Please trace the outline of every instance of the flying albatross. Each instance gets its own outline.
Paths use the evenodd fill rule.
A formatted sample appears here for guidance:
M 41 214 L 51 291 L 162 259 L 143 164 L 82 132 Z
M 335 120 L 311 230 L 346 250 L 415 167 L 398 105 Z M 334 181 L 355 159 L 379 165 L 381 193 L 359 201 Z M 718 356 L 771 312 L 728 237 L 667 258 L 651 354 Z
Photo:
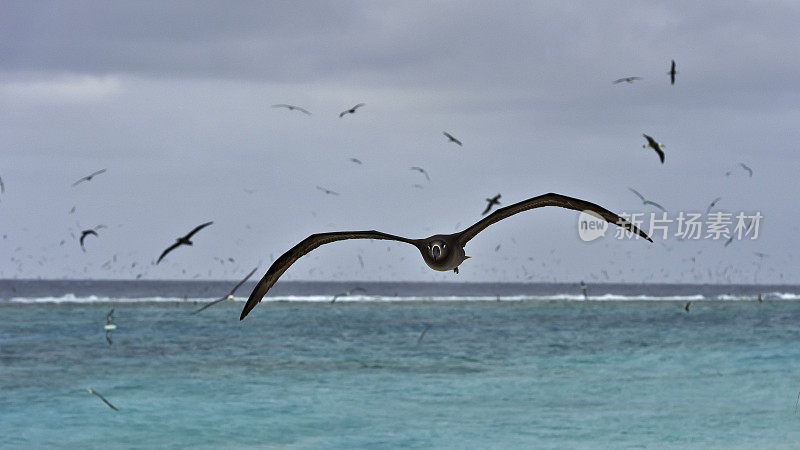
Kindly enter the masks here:
M 107 315 L 107 322 L 104 328 L 106 334 L 106 338 L 108 345 L 112 345 L 111 335 L 112 331 L 117 330 L 117 325 L 113 323 L 113 318 L 114 308 L 112 308 Z
M 423 174 L 429 182 L 430 180 L 430 178 L 427 172 L 423 168 L 416 166 L 412 167 L 411 166 L 410 170 L 414 170 L 419 172 Z
M 307 110 L 301 107 L 293 105 L 285 104 L 276 104 L 271 106 L 274 108 L 285 108 L 291 111 L 295 110 L 299 111 L 308 115 L 312 114 Z
M 87 236 L 90 235 L 98 236 L 98 233 L 94 230 L 96 229 L 89 229 L 81 231 L 81 235 L 79 239 L 79 242 L 82 249 L 85 253 L 86 249 L 85 251 L 84 241 Z
M 485 210 L 482 213 L 482 215 L 486 215 L 491 209 L 494 205 L 500 205 L 499 199 L 501 198 L 501 194 L 497 194 L 497 195 L 491 198 L 487 198 L 486 200 L 488 203 Z
M 422 239 L 411 239 L 373 230 L 365 231 L 345 231 L 314 234 L 303 240 L 278 258 L 271 266 L 252 292 L 241 313 L 240 320 L 244 319 L 288 268 L 301 257 L 322 245 L 342 240 L 355 239 L 369 239 L 392 240 L 411 244 L 419 250 L 425 263 L 433 270 L 458 272 L 458 266 L 469 257 L 465 254 L 464 246 L 480 232 L 489 226 L 501 220 L 526 210 L 548 206 L 555 206 L 578 211 L 591 211 L 611 223 L 615 224 L 652 241 L 644 232 L 616 214 L 596 204 L 575 198 L 553 193 L 548 193 L 501 208 L 462 231 L 452 234 L 438 234 Z
M 213 220 L 212 222 L 207 222 L 198 226 L 186 235 L 182 237 L 176 239 L 176 243 L 165 249 L 158 259 L 156 263 L 157 264 L 170 252 L 176 248 L 181 245 L 193 245 L 192 241 L 190 240 L 193 235 L 205 227 L 213 224 Z
M 359 103 L 351 108 L 340 113 L 339 116 L 341 119 L 344 115 L 349 114 L 355 114 L 356 110 L 361 107 L 366 105 L 363 103 Z
M 242 284 L 243 284 L 254 274 L 258 267 L 255 267 L 251 272 L 247 274 L 247 276 L 243 279 L 224 297 L 220 298 L 205 305 L 199 309 L 193 312 L 192 314 L 196 314 L 200 312 L 213 305 L 225 300 L 234 300 L 234 294 Z
M 676 64 L 674 60 L 671 60 L 671 67 L 669 72 L 668 73 L 670 76 L 671 85 L 675 85 L 675 76 L 678 72 L 676 70 Z
M 650 136 L 643 134 L 648 142 L 647 144 L 642 146 L 644 149 L 649 147 L 656 151 L 659 157 L 662 164 L 663 164 L 665 159 L 665 155 L 661 147 L 666 147 L 665 145 L 658 142 Z
M 721 199 L 721 197 L 717 197 L 711 202 L 707 208 L 706 213 L 707 214 L 709 214 L 712 208 L 716 206 L 716 205 Z
M 443 134 L 448 138 L 448 142 L 453 142 L 460 146 L 462 146 L 462 142 L 453 136 L 449 133 L 445 131 L 443 131 Z
M 631 83 L 632 85 L 633 81 L 643 79 L 640 77 L 632 76 L 634 77 L 626 77 L 618 79 L 612 82 L 612 84 L 618 84 L 624 82 Z
M 103 173 L 106 172 L 106 169 L 101 169 L 87 176 L 83 177 L 72 184 L 72 187 L 74 187 L 81 183 L 86 181 L 87 182 L 92 180 L 95 176 Z
M 641 194 L 637 191 L 632 188 L 629 187 L 628 189 L 637 196 L 641 200 L 643 205 L 651 205 L 656 207 L 660 209 L 665 212 L 667 212 L 666 209 L 657 203 L 654 202 L 647 199 Z
M 89 389 L 88 387 L 87 392 L 98 397 L 108 406 L 112 409 L 116 411 L 120 411 L 118 409 L 107 400 L 106 400 L 104 396 L 90 388 Z

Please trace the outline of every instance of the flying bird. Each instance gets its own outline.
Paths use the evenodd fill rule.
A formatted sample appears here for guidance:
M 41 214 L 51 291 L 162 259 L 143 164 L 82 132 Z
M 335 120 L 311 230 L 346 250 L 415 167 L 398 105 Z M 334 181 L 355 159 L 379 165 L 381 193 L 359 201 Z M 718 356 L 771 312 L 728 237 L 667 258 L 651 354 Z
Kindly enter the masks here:
M 234 294 L 238 289 L 243 284 L 254 274 L 258 267 L 255 267 L 247 276 L 234 286 L 232 290 L 227 295 L 209 303 L 208 303 L 199 309 L 193 312 L 192 314 L 196 314 L 206 309 L 207 308 L 225 300 L 234 300 Z
M 103 173 L 106 172 L 106 169 L 102 169 L 100 170 L 95 172 L 78 180 L 72 184 L 72 188 L 79 184 L 83 182 L 87 182 L 92 180 L 95 176 Z
M 322 191 L 326 194 L 335 195 L 339 195 L 339 193 L 319 186 L 316 186 L 317 189 Z
M 170 252 L 181 245 L 193 245 L 193 242 L 190 240 L 193 235 L 202 229 L 214 223 L 212 222 L 207 222 L 198 226 L 186 235 L 182 237 L 176 239 L 176 243 L 167 248 L 159 257 L 156 263 L 157 264 Z
M 94 395 L 98 397 L 108 406 L 112 409 L 116 411 L 120 411 L 118 409 L 107 400 L 106 400 L 104 396 L 90 388 L 89 389 L 88 387 L 87 392 Z
M 448 138 L 448 142 L 453 142 L 460 146 L 462 146 L 462 142 L 447 132 L 443 130 L 443 134 Z
M 580 287 L 585 300 L 589 300 L 588 294 L 588 290 L 587 286 L 584 281 L 581 281 L 580 283 Z
M 689 312 L 692 301 L 689 301 L 685 304 L 684 308 L 686 312 Z
M 339 116 L 341 119 L 344 115 L 349 114 L 354 114 L 358 108 L 359 108 L 365 105 L 364 103 L 359 103 L 351 108 L 340 113 Z
M 663 164 L 665 159 L 665 155 L 662 149 L 664 147 L 666 147 L 666 145 L 659 143 L 654 139 L 650 136 L 643 134 L 648 142 L 646 145 L 643 145 L 643 148 L 647 148 L 649 147 L 656 151 L 659 157 L 662 164 Z
M 410 170 L 414 170 L 424 174 L 427 180 L 430 181 L 430 179 L 428 174 L 424 169 L 420 167 L 414 166 L 415 167 L 411 167 Z
M 660 205 L 659 204 L 652 201 L 648 200 L 641 194 L 632 188 L 627 188 L 638 197 L 642 201 L 643 205 L 651 205 L 656 207 L 660 209 L 665 212 L 667 212 L 665 208 L 664 208 Z
M 4 183 L 3 182 L 1 176 L 0 179 L 0 193 L 4 193 L 5 191 Z
M 334 303 L 338 297 L 349 296 L 356 292 L 359 292 L 366 293 L 365 289 L 360 287 L 356 287 L 343 293 L 341 293 L 334 295 L 330 303 Z
M 633 81 L 642 79 L 641 77 L 637 77 L 633 76 L 635 77 L 627 77 L 618 79 L 612 82 L 612 84 L 618 84 L 624 82 L 631 83 L 632 85 Z
M 108 345 L 112 345 L 111 335 L 112 331 L 117 330 L 117 325 L 113 323 L 113 318 L 114 308 L 112 308 L 107 315 L 106 322 L 104 329 L 106 333 L 106 338 Z
M 669 72 L 671 84 L 674 85 L 675 81 L 675 76 L 678 72 L 676 70 L 676 64 L 674 60 L 671 60 L 671 67 Z
M 84 242 L 85 238 L 89 235 L 93 235 L 98 236 L 97 232 L 93 229 L 89 229 L 81 231 L 81 235 L 79 239 L 80 245 L 83 251 L 85 252 Z
M 299 111 L 308 115 L 312 114 L 307 110 L 301 107 L 293 105 L 285 104 L 276 104 L 271 106 L 274 108 L 285 108 L 291 111 L 295 110 Z
M 749 167 L 743 163 L 739 163 L 740 167 L 741 167 L 748 172 L 750 177 L 752 177 L 753 173 L 753 170 Z
M 709 205 L 707 209 L 706 214 L 708 214 L 713 207 L 717 204 L 720 199 L 721 201 L 721 197 L 718 197 L 712 201 Z
M 487 198 L 486 200 L 488 203 L 485 210 L 483 211 L 482 215 L 486 215 L 491 209 L 494 205 L 500 205 L 499 198 L 501 198 L 501 194 L 497 194 L 497 195 L 491 198 Z
M 359 159 L 355 158 L 350 158 L 350 161 L 357 164 L 362 165 L 362 163 Z
M 424 337 L 427 332 L 431 327 L 431 325 L 426 325 L 425 327 L 419 336 L 417 340 L 417 345 L 419 345 L 422 341 Z
M 598 205 L 582 200 L 553 193 L 547 193 L 501 208 L 462 231 L 452 234 L 438 234 L 422 239 L 411 239 L 374 230 L 330 232 L 311 235 L 280 256 L 271 266 L 252 292 L 241 313 L 240 320 L 244 319 L 288 268 L 301 257 L 322 245 L 342 240 L 355 239 L 367 239 L 390 240 L 411 244 L 419 250 L 424 261 L 431 269 L 439 271 L 453 271 L 458 274 L 458 266 L 469 257 L 465 254 L 464 246 L 482 230 L 499 221 L 526 210 L 549 206 L 555 206 L 578 211 L 592 211 L 607 221 L 635 233 L 652 242 L 646 233 L 614 213 Z

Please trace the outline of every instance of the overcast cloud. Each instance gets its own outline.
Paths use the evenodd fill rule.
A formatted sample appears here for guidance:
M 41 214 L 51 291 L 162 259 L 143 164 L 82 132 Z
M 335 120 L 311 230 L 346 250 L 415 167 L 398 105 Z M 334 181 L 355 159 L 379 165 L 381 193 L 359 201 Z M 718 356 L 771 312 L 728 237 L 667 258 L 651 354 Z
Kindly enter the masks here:
M 460 274 L 432 272 L 412 247 L 397 243 L 353 241 L 328 245 L 303 258 L 284 275 L 285 279 L 506 281 L 721 282 L 800 283 L 796 180 L 800 114 L 799 4 L 795 2 L 529 2 L 424 2 L 387 3 L 365 2 L 3 2 L 0 23 L 0 175 L 7 189 L 0 197 L 0 277 L 237 278 L 260 261 L 263 274 L 271 260 L 312 232 L 368 228 L 414 237 L 453 232 L 478 220 L 488 198 L 500 192 L 505 205 L 550 191 L 587 199 L 618 212 L 649 212 L 627 188 L 633 187 L 671 211 L 703 211 L 716 196 L 719 211 L 761 213 L 760 236 L 724 246 L 724 240 L 640 242 L 605 238 L 586 244 L 577 237 L 577 213 L 554 208 L 528 212 L 493 226 L 469 243 Z M 194 248 L 179 248 L 156 267 L 151 264 L 174 239 L 208 220 L 216 222 L 196 236 Z M 666 164 L 642 146 L 644 132 L 666 144 Z M 99 223 L 107 226 L 81 250 L 75 236 Z M 309 108 L 311 116 L 269 106 L 287 102 Z M 72 182 L 103 167 L 109 171 L 72 189 Z M 670 87 L 667 72 L 671 58 L 678 62 L 677 83 Z M 367 106 L 340 120 L 338 113 L 361 101 Z M 644 77 L 633 84 L 610 82 L 627 75 Z M 463 148 L 446 141 L 445 129 L 464 142 Z M 408 169 L 412 165 L 425 167 L 432 180 Z M 317 184 L 342 194 L 330 197 L 316 189 Z M 742 162 L 755 170 L 752 178 L 737 165 Z

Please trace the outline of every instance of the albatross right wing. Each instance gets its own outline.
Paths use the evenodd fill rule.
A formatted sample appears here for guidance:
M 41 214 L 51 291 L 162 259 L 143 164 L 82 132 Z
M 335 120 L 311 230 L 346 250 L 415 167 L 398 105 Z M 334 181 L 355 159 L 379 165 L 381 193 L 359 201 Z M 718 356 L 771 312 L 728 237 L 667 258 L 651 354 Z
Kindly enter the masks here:
M 408 243 L 417 246 L 416 240 L 406 238 L 376 231 L 372 230 L 369 231 L 352 231 L 334 232 L 314 234 L 308 237 L 280 256 L 271 266 L 252 292 L 241 313 L 240 320 L 244 319 L 248 314 L 262 299 L 267 292 L 276 282 L 281 275 L 296 261 L 303 256 L 322 245 L 342 240 L 355 239 L 368 239 L 391 240 Z

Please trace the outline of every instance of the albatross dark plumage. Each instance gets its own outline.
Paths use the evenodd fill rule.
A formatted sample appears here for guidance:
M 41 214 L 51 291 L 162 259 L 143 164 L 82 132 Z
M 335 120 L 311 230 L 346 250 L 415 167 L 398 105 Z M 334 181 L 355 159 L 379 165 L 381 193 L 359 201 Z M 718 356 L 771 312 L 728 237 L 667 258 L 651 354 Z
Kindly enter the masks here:
M 202 229 L 214 223 L 212 222 L 207 222 L 198 226 L 186 235 L 177 239 L 176 243 L 165 249 L 158 259 L 156 263 L 157 264 L 169 253 L 173 250 L 181 245 L 193 245 L 193 242 L 190 240 L 192 236 L 198 232 Z
M 430 180 L 430 178 L 427 172 L 423 168 L 416 166 L 412 167 L 411 166 L 410 170 L 414 170 L 419 172 L 423 174 L 429 182 Z
M 674 60 L 671 60 L 671 67 L 669 72 L 668 73 L 670 76 L 671 85 L 675 85 L 675 77 L 678 72 L 677 70 L 676 72 L 676 64 Z
M 83 182 L 87 182 L 92 180 L 94 176 L 104 173 L 108 169 L 101 169 L 87 176 L 83 177 L 72 184 L 72 188 Z
M 115 411 L 119 411 L 116 407 L 107 400 L 104 396 L 90 388 L 87 389 L 88 394 L 89 393 L 96 396 L 102 400 L 105 404 Z
M 431 269 L 439 271 L 453 271 L 458 274 L 458 266 L 467 259 L 464 248 L 467 243 L 485 228 L 499 221 L 526 210 L 549 206 L 554 206 L 579 211 L 591 211 L 608 222 L 617 225 L 646 239 L 653 242 L 642 230 L 614 213 L 596 204 L 583 200 L 553 193 L 548 193 L 525 200 L 497 210 L 464 230 L 453 234 L 439 234 L 421 239 L 411 239 L 374 230 L 364 231 L 345 231 L 314 234 L 306 238 L 276 259 L 253 290 L 241 313 L 240 320 L 244 319 L 290 266 L 300 258 L 322 245 L 342 240 L 363 239 L 391 240 L 411 244 L 419 250 L 424 261 Z
M 634 76 L 632 77 L 626 77 L 618 79 L 612 82 L 612 84 L 618 84 L 624 82 L 631 84 L 636 80 L 639 80 L 643 78 Z
M 351 108 L 340 113 L 339 116 L 341 118 L 347 114 L 355 114 L 356 110 L 361 107 L 366 105 L 363 103 L 359 103 Z
M 196 314 L 216 304 L 225 300 L 234 300 L 234 294 L 238 289 L 243 284 L 254 274 L 258 267 L 255 267 L 252 271 L 247 274 L 239 283 L 235 285 L 231 291 L 225 296 L 213 301 L 208 303 L 199 309 L 193 312 L 192 314 Z
M 501 198 L 501 194 L 497 194 L 497 195 L 491 198 L 487 198 L 486 200 L 488 203 L 485 210 L 482 213 L 482 215 L 486 215 L 491 209 L 494 205 L 500 205 L 500 203 L 499 199 Z
M 106 321 L 106 325 L 104 325 L 104 329 L 106 334 L 106 340 L 109 346 L 113 344 L 111 338 L 111 333 L 117 329 L 117 325 L 113 323 L 113 318 L 114 308 L 112 308 L 107 315 Z
M 658 155 L 662 164 L 664 163 L 665 159 L 665 154 L 662 149 L 665 145 L 658 142 L 653 138 L 649 135 L 643 134 L 646 139 L 648 143 L 642 146 L 644 148 L 652 148 Z
M 448 138 L 448 142 L 452 142 L 460 146 L 462 146 L 462 142 L 458 139 L 453 136 L 449 133 L 445 131 L 443 131 L 443 134 Z

